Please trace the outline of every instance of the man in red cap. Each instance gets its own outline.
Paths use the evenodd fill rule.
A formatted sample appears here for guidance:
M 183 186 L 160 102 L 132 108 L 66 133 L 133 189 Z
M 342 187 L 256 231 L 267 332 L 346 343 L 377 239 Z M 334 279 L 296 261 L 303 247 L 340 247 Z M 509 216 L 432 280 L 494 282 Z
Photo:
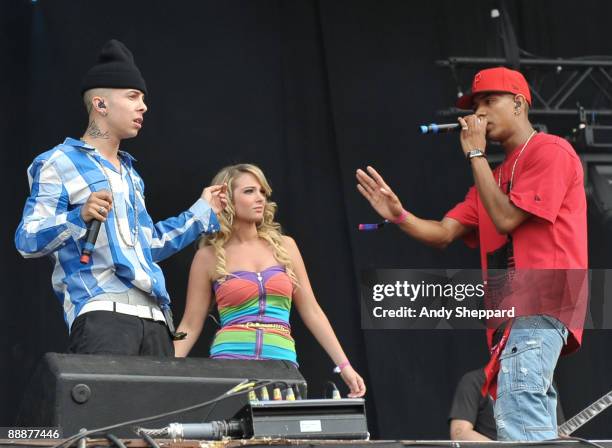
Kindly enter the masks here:
M 498 440 L 540 440 L 556 438 L 556 392 L 552 384 L 552 377 L 559 355 L 576 350 L 581 342 L 586 305 L 587 234 L 586 203 L 581 162 L 571 145 L 561 137 L 535 132 L 528 118 L 531 96 L 527 82 L 521 73 L 502 67 L 481 70 L 473 79 L 471 94 L 460 98 L 457 107 L 474 110 L 473 114 L 458 119 L 462 128 L 460 139 L 462 150 L 473 173 L 475 185 L 470 188 L 464 200 L 449 211 L 441 221 L 423 220 L 405 210 L 399 199 L 373 167 L 357 170 L 358 190 L 381 216 L 395 223 L 410 236 L 431 246 L 444 248 L 460 237 L 472 248 L 480 246 L 482 268 L 486 279 L 487 270 L 502 269 L 512 287 L 510 296 L 519 307 L 516 318 L 489 329 L 488 338 L 491 349 L 491 359 L 485 370 L 487 378 L 482 394 L 489 392 L 496 401 L 494 408 Z M 507 155 L 502 164 L 492 171 L 486 159 L 486 140 L 499 142 Z

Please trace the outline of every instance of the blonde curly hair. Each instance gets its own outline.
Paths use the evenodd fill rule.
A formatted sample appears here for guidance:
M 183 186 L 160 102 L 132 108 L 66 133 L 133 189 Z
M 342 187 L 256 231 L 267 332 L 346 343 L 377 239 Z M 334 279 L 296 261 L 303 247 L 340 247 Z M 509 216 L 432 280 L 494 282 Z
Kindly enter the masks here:
M 215 176 L 212 181 L 212 185 L 227 184 L 228 203 L 218 218 L 220 229 L 217 233 L 209 235 L 203 235 L 198 242 L 198 247 L 213 246 L 216 258 L 215 273 L 216 279 L 221 282 L 230 274 L 226 269 L 225 245 L 231 237 L 235 215 L 235 210 L 233 198 L 234 184 L 237 178 L 243 174 L 250 174 L 254 176 L 263 188 L 266 198 L 270 198 L 272 190 L 261 169 L 254 164 L 237 164 L 222 168 Z M 294 272 L 289 254 L 283 246 L 281 226 L 274 219 L 277 206 L 274 202 L 267 200 L 264 208 L 263 219 L 257 226 L 257 235 L 271 245 L 275 259 L 283 266 L 295 286 L 298 286 L 297 278 Z

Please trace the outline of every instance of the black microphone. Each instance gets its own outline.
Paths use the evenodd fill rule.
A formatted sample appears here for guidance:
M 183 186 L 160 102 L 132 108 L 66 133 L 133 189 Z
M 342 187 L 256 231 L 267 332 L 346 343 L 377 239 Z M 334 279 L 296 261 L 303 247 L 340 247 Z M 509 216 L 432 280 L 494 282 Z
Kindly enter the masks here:
M 428 125 L 421 125 L 419 128 L 421 134 L 435 134 L 453 132 L 460 132 L 462 130 L 460 123 L 440 124 L 432 123 Z
M 85 242 L 83 246 L 82 253 L 79 261 L 83 264 L 88 264 L 96 242 L 101 225 L 101 221 L 93 219 L 89 223 L 85 237 Z

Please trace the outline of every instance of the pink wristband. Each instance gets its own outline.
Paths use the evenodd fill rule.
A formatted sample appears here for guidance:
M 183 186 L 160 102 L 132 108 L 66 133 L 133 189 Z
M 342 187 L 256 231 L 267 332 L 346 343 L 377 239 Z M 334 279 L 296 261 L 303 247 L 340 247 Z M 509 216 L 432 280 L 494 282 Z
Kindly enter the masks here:
M 350 365 L 350 362 L 347 360 L 345 360 L 333 369 L 334 373 L 341 373 L 341 371 L 345 368 Z
M 400 224 L 404 222 L 408 216 L 408 213 L 404 208 L 399 216 L 399 217 L 393 219 L 389 221 L 395 224 Z

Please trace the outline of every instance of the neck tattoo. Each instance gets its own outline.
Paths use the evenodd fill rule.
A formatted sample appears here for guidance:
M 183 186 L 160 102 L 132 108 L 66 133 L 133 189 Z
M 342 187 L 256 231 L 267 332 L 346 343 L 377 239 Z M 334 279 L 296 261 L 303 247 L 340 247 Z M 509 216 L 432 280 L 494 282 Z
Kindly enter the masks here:
M 102 132 L 99 127 L 93 119 L 89 124 L 87 129 L 86 131 L 86 135 L 93 139 L 109 139 L 109 133 L 108 131 Z

